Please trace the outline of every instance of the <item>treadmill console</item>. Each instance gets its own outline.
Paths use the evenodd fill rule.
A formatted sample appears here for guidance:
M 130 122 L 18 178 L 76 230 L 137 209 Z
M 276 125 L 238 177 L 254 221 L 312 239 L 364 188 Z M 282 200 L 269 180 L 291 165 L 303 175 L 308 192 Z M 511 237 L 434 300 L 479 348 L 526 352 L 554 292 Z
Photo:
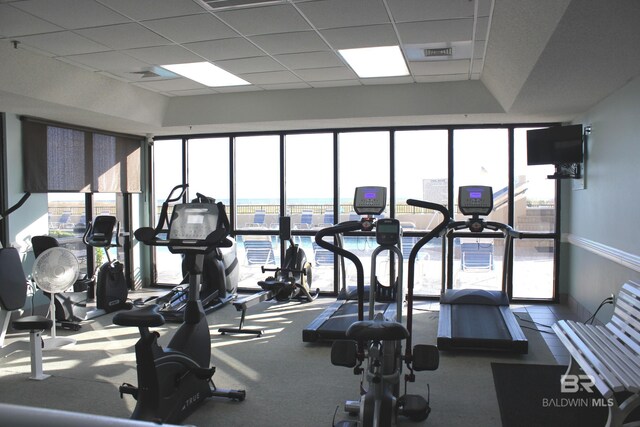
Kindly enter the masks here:
M 459 191 L 458 206 L 463 215 L 470 216 L 486 216 L 490 214 L 493 209 L 493 197 L 492 188 L 488 186 L 460 186 Z
M 394 246 L 399 244 L 401 231 L 400 223 L 397 219 L 385 218 L 381 218 L 376 221 L 376 240 L 379 245 L 384 246 L 390 245 Z
M 386 206 L 386 199 L 387 189 L 384 187 L 369 186 L 367 187 L 357 187 L 355 191 L 354 204 L 354 210 L 359 215 L 378 215 L 382 213 Z

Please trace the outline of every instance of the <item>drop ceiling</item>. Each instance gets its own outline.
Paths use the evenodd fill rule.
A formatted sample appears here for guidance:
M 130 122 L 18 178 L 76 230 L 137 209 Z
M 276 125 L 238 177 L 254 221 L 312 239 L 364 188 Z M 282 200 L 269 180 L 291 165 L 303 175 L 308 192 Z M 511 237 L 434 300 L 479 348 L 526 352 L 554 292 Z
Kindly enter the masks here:
M 0 66 L 0 110 L 23 114 L 38 114 L 63 120 L 79 119 L 91 125 L 112 127 L 128 132 L 220 131 L 256 128 L 301 127 L 329 125 L 370 125 L 387 116 L 387 124 L 422 124 L 446 122 L 537 119 L 567 119 L 639 73 L 637 47 L 622 69 L 611 69 L 611 76 L 578 104 L 567 104 L 546 81 L 555 74 L 568 80 L 563 98 L 574 96 L 599 77 L 583 66 L 585 76 L 575 75 L 576 64 L 565 65 L 562 55 L 595 49 L 598 67 L 614 21 L 622 31 L 632 31 L 622 43 L 629 47 L 638 41 L 637 1 L 621 0 L 610 5 L 598 0 L 558 0 L 554 2 L 491 0 L 47 0 L 0 0 L 0 51 L 5 59 Z M 359 79 L 338 53 L 338 49 L 400 45 L 410 72 L 409 76 Z M 164 71 L 160 65 L 208 61 L 252 83 L 246 86 L 211 88 Z M 223 119 L 226 103 L 251 112 L 251 103 L 276 104 L 287 98 L 321 99 L 325 109 L 282 110 L 280 117 L 264 110 L 243 119 Z M 345 97 L 368 97 L 378 92 L 400 107 L 396 118 L 388 105 L 375 111 L 355 105 L 346 112 Z M 402 97 L 413 94 L 436 97 L 440 105 L 422 108 L 418 99 L 406 101 L 416 112 L 402 111 Z M 136 112 L 118 111 L 111 99 L 117 93 Z M 592 46 L 584 46 L 578 35 L 591 33 L 602 37 Z M 82 94 L 107 98 L 102 105 L 77 97 Z M 451 48 L 450 55 L 430 57 L 427 52 Z M 328 99 L 335 98 L 335 114 L 325 113 Z M 476 100 L 464 100 L 464 92 L 476 94 Z M 142 101 L 149 105 L 147 112 L 139 112 Z M 347 121 L 336 121 L 339 112 Z M 77 88 L 77 94 L 69 94 L 70 88 Z M 573 16 L 585 20 L 574 23 Z M 57 112 L 49 106 L 58 104 Z

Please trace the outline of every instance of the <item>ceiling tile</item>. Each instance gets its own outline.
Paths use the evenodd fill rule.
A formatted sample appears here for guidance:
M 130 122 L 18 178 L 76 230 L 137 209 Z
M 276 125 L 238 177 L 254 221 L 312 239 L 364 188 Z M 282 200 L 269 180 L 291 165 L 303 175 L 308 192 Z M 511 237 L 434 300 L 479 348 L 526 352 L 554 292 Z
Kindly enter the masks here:
M 16 39 L 21 43 L 56 56 L 61 56 L 106 51 L 110 48 L 69 31 L 62 32 L 50 33 L 31 36 L 19 37 Z
M 417 76 L 449 74 L 460 74 L 469 72 L 470 61 L 465 59 L 466 60 L 457 60 L 449 61 L 445 60 L 433 61 L 411 62 L 408 63 L 410 69 L 413 75 Z
M 189 96 L 206 95 L 210 95 L 216 93 L 215 90 L 208 88 L 204 88 L 200 89 L 196 89 L 178 90 L 172 90 L 166 91 L 172 95 L 177 96 Z
M 214 64 L 234 74 L 275 71 L 284 70 L 284 67 L 272 58 L 267 56 L 260 57 L 246 58 L 217 61 Z
M 177 43 L 185 43 L 236 37 L 239 35 L 217 18 L 209 14 L 194 15 L 156 20 L 149 21 L 145 21 L 144 25 L 173 41 Z
M 468 80 L 468 73 L 462 74 L 447 74 L 427 76 L 416 76 L 415 78 L 416 82 L 421 83 L 433 83 L 444 82 L 457 81 Z
M 87 54 L 67 56 L 66 58 L 70 60 L 84 65 L 97 70 L 103 70 L 112 72 L 121 71 L 139 71 L 150 66 L 148 64 L 119 52 L 111 51 L 107 52 L 91 53 Z
M 191 43 L 185 44 L 184 47 L 212 61 L 250 57 L 263 56 L 264 52 L 245 39 L 243 38 L 232 38 L 225 39 Z
M 340 67 L 321 68 L 313 69 L 296 70 L 296 74 L 306 81 L 314 81 L 341 80 L 356 79 L 357 75 L 349 68 L 345 66 Z
M 387 0 L 387 3 L 396 22 L 408 22 L 434 20 L 439 20 L 457 18 L 470 18 L 474 16 L 474 2 L 467 0 Z
M 478 40 L 487 40 L 489 22 L 489 18 L 487 17 L 477 18 L 476 28 L 475 39 Z
M 6 4 L 0 4 L 0 37 L 8 37 L 49 32 L 59 31 L 63 28 L 38 18 Z
M 121 24 L 77 30 L 74 32 L 104 45 L 118 50 L 171 44 L 170 41 L 136 23 Z
M 312 68 L 319 68 L 337 66 L 343 65 L 343 63 L 339 57 L 334 53 L 329 51 L 323 51 L 319 52 L 310 52 L 287 54 L 278 55 L 274 57 L 287 67 L 293 70 L 307 69 Z
M 322 30 L 321 34 L 334 49 L 341 49 L 382 46 L 400 45 L 392 25 L 376 25 Z
M 46 20 L 52 23 L 68 29 L 73 29 L 108 25 L 127 22 L 131 20 L 92 0 L 27 0 L 13 3 L 13 5 L 35 16 Z
M 292 73 L 288 71 L 273 71 L 275 72 L 253 73 L 249 73 L 238 75 L 242 78 L 250 83 L 259 85 L 264 84 L 296 83 L 299 83 L 301 80 Z
M 403 43 L 408 44 L 413 44 L 458 41 L 465 41 L 472 40 L 473 32 L 473 19 L 453 19 L 455 20 L 426 21 L 398 24 L 397 28 Z
M 147 20 L 195 14 L 200 13 L 206 13 L 204 8 L 191 0 L 99 0 L 104 4 L 121 13 L 135 20 Z
M 268 53 L 272 55 L 317 51 L 325 51 L 330 49 L 326 43 L 313 31 L 301 32 L 264 35 L 251 37 L 250 40 L 263 49 Z
M 252 85 L 244 85 L 240 86 L 218 87 L 214 88 L 216 92 L 223 93 L 247 92 L 253 92 L 262 90 L 260 87 Z
M 382 0 L 322 0 L 320 1 L 297 3 L 296 5 L 316 28 L 320 29 L 390 23 L 388 14 Z
M 150 47 L 146 48 L 132 49 L 121 51 L 124 53 L 145 62 L 152 64 L 161 65 L 196 62 L 202 62 L 203 59 L 183 47 L 176 45 L 170 45 L 166 46 Z
M 241 33 L 248 36 L 255 35 L 300 31 L 311 30 L 310 26 L 292 5 L 281 5 L 250 8 L 227 11 L 215 13 L 219 18 Z

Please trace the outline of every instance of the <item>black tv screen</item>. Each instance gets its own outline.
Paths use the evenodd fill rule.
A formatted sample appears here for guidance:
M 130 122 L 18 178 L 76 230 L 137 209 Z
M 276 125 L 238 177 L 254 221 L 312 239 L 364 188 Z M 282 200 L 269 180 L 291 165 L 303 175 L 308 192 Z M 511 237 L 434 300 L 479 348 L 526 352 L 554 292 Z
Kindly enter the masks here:
M 583 163 L 583 133 L 582 124 L 577 125 L 560 126 L 541 129 L 527 130 L 527 164 L 530 165 Z

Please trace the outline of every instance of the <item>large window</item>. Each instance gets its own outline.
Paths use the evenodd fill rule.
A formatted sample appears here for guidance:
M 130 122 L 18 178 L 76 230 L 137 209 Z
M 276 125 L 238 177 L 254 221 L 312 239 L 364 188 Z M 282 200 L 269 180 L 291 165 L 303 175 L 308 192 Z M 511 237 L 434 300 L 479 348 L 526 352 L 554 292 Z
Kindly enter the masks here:
M 465 219 L 457 205 L 458 191 L 460 186 L 473 185 L 491 186 L 493 191 L 493 211 L 485 219 L 508 224 L 509 201 L 508 136 L 507 129 L 462 129 L 454 131 L 454 206 L 452 213 L 456 221 Z M 497 290 L 502 288 L 502 279 L 504 239 L 489 237 L 456 237 L 453 242 L 453 279 L 452 288 L 467 288 Z
M 406 205 L 406 200 L 410 198 L 440 204 L 447 207 L 448 201 L 448 130 L 419 130 L 417 131 L 399 131 L 395 133 L 395 176 L 396 218 L 400 220 L 403 230 L 402 251 L 406 262 L 408 260 L 411 249 L 421 236 L 416 233 L 432 230 L 442 219 L 442 215 L 435 211 L 430 211 Z M 423 247 L 416 258 L 414 292 L 419 295 L 440 295 L 442 261 L 441 238 L 436 238 Z
M 381 216 L 399 218 L 403 228 L 402 251 L 405 258 L 405 278 L 408 257 L 415 242 L 442 221 L 440 213 L 407 206 L 406 199 L 413 198 L 445 205 L 456 220 L 464 219 L 457 206 L 458 188 L 462 185 L 487 185 L 492 187 L 494 209 L 487 219 L 512 225 L 516 229 L 535 234 L 516 242 L 513 249 L 513 296 L 522 299 L 549 299 L 554 297 L 555 248 L 557 240 L 555 225 L 556 182 L 547 179 L 551 167 L 526 165 L 526 131 L 524 127 L 494 126 L 477 128 L 451 127 L 398 128 L 267 134 L 231 134 L 161 140 L 155 143 L 155 193 L 159 203 L 174 185 L 185 180 L 192 189 L 229 204 L 240 265 L 240 288 L 254 288 L 266 275 L 259 267 L 279 265 L 282 248 L 278 237 L 279 215 L 290 215 L 295 243 L 301 245 L 314 268 L 314 286 L 331 293 L 342 286 L 335 277 L 333 257 L 316 246 L 313 237 L 319 228 L 360 217 L 353 210 L 353 195 L 356 187 L 372 185 L 388 188 L 387 206 Z M 454 288 L 500 289 L 504 259 L 504 241 L 497 233 L 480 236 L 457 233 L 451 246 Z M 438 296 L 442 286 L 442 238 L 435 238 L 418 253 L 414 286 L 416 295 Z M 363 262 L 366 276 L 370 273 L 370 256 L 376 245 L 373 233 L 354 233 L 344 237 L 344 246 L 358 255 Z M 158 266 L 158 282 L 162 276 L 161 268 L 170 284 L 180 280 L 179 259 Z M 348 286 L 355 283 L 354 268 L 346 261 Z M 390 261 L 382 259 L 379 268 L 388 271 Z
M 528 166 L 526 155 L 526 129 L 521 128 L 514 131 L 514 168 L 515 174 L 514 223 L 517 230 L 529 233 L 554 233 L 556 217 L 556 182 L 546 178 L 555 172 L 554 165 L 546 165 Z M 552 235 L 545 239 L 535 239 L 515 240 L 514 247 L 513 293 L 514 298 L 534 298 L 547 299 L 553 297 L 555 240 Z
M 86 217 L 85 194 L 81 193 L 48 193 L 48 235 L 55 237 L 60 245 L 72 251 L 77 258 L 80 264 L 80 270 L 82 274 L 87 274 L 87 248 L 82 239 L 84 233 L 86 229 Z
M 333 258 L 329 255 L 313 241 L 313 235 L 319 228 L 328 226 L 338 222 L 334 217 L 333 188 L 333 135 L 329 133 L 303 134 L 287 135 L 285 140 L 286 146 L 286 205 L 287 213 L 291 218 L 292 228 L 296 234 L 293 239 L 304 251 L 308 260 L 313 266 L 313 280 L 312 287 L 331 292 L 334 288 Z

